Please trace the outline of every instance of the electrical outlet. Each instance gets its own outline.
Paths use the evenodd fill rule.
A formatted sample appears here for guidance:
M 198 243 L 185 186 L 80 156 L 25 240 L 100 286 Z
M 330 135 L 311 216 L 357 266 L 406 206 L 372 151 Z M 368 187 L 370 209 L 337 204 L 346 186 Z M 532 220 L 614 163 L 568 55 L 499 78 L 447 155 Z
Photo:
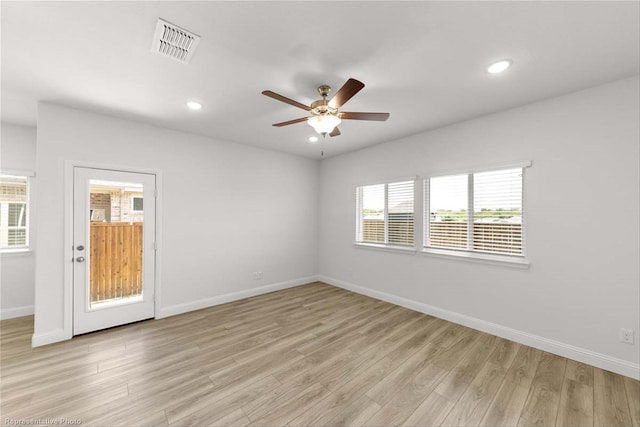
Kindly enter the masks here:
M 263 273 L 260 271 L 256 271 L 252 273 L 253 277 L 253 280 L 261 280 L 263 277 Z
M 634 342 L 634 331 L 630 329 L 621 328 L 619 332 L 619 338 L 620 342 L 626 343 L 629 344 L 633 344 Z

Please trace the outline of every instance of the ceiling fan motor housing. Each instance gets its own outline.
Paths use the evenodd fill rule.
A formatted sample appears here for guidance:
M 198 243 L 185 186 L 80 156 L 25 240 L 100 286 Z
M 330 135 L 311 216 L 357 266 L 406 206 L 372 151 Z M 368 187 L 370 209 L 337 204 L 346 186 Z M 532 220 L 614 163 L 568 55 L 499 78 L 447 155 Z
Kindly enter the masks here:
M 319 93 L 323 98 L 323 99 L 315 101 L 311 104 L 311 113 L 314 115 L 336 115 L 339 109 L 329 106 L 329 101 L 326 99 L 329 94 L 331 90 L 331 87 L 327 85 L 322 85 L 317 88 Z
M 325 98 L 320 100 L 314 101 L 311 105 L 311 113 L 315 115 L 325 115 L 329 114 L 334 115 L 338 113 L 338 109 L 329 106 L 329 102 Z

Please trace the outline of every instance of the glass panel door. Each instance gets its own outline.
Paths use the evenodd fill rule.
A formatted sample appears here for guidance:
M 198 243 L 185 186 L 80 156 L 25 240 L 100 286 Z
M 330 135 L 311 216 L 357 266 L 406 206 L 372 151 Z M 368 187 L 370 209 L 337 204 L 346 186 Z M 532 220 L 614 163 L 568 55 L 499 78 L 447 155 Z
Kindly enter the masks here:
M 74 173 L 74 319 L 74 335 L 154 317 L 155 239 L 155 175 L 87 168 L 75 168 Z
M 143 195 L 144 185 L 139 182 L 130 182 L 106 181 L 91 179 L 89 183 L 90 198 L 89 215 L 90 222 L 89 257 L 89 301 L 91 309 L 103 307 L 107 304 L 116 304 L 127 303 L 142 299 L 143 263 L 143 243 L 144 224 Z

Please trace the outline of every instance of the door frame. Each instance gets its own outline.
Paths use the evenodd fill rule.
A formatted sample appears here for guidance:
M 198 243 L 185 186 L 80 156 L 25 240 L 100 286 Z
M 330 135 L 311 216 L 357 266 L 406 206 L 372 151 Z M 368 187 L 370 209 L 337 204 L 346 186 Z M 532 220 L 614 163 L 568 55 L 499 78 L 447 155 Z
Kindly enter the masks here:
M 154 292 L 155 296 L 154 307 L 154 319 L 158 317 L 162 299 L 161 290 L 161 280 L 162 238 L 162 173 L 160 169 L 153 169 L 114 164 L 108 164 L 82 161 L 64 160 L 64 215 L 63 238 L 63 257 L 62 261 L 64 270 L 63 275 L 63 299 L 64 305 L 63 328 L 65 339 L 71 339 L 73 335 L 73 308 L 74 300 L 73 277 L 73 259 L 74 255 L 73 248 L 74 242 L 73 237 L 74 229 L 73 225 L 74 183 L 74 171 L 76 167 L 147 174 L 155 176 L 156 190 L 155 240 L 156 246 L 154 265 L 155 275 Z

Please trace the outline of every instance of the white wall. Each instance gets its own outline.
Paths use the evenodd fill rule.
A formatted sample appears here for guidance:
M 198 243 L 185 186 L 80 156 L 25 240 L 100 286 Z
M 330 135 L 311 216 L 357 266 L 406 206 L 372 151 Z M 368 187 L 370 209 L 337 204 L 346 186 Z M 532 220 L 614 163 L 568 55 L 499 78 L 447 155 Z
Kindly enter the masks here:
M 0 255 L 0 318 L 2 319 L 33 314 L 34 306 L 34 282 L 35 278 L 34 265 L 35 231 L 33 225 L 36 209 L 35 204 L 31 203 L 29 209 L 30 219 L 30 252 L 25 252 Z M 15 125 L 2 122 L 1 127 L 0 158 L 0 170 L 17 170 L 31 172 L 35 172 L 36 146 L 36 128 Z M 31 182 L 32 194 L 36 184 L 36 179 L 32 177 Z
M 323 161 L 321 167 L 319 270 L 323 279 L 332 283 L 403 304 L 506 337 L 628 375 L 638 377 L 640 329 L 639 136 L 639 79 L 635 77 L 432 131 Z M 436 171 L 456 170 L 520 160 L 533 160 L 533 166 L 526 171 L 525 194 L 526 248 L 531 265 L 529 271 L 430 257 L 424 254 L 408 255 L 354 247 L 355 221 L 355 186 L 384 179 Z M 627 345 L 617 341 L 620 327 L 635 329 L 635 345 Z
M 127 167 L 161 169 L 162 231 L 159 265 L 161 270 L 161 300 L 158 314 L 162 316 L 191 310 L 258 292 L 304 283 L 314 279 L 317 272 L 317 247 L 319 166 L 317 161 L 150 126 L 42 103 L 38 111 L 37 171 L 39 183 L 36 196 L 39 208 L 37 242 L 39 253 L 48 255 L 36 259 L 36 284 L 34 345 L 66 339 L 71 328 L 64 320 L 63 269 L 70 256 L 63 248 L 65 161 L 69 160 Z M 253 271 L 263 271 L 263 280 L 252 280 Z

